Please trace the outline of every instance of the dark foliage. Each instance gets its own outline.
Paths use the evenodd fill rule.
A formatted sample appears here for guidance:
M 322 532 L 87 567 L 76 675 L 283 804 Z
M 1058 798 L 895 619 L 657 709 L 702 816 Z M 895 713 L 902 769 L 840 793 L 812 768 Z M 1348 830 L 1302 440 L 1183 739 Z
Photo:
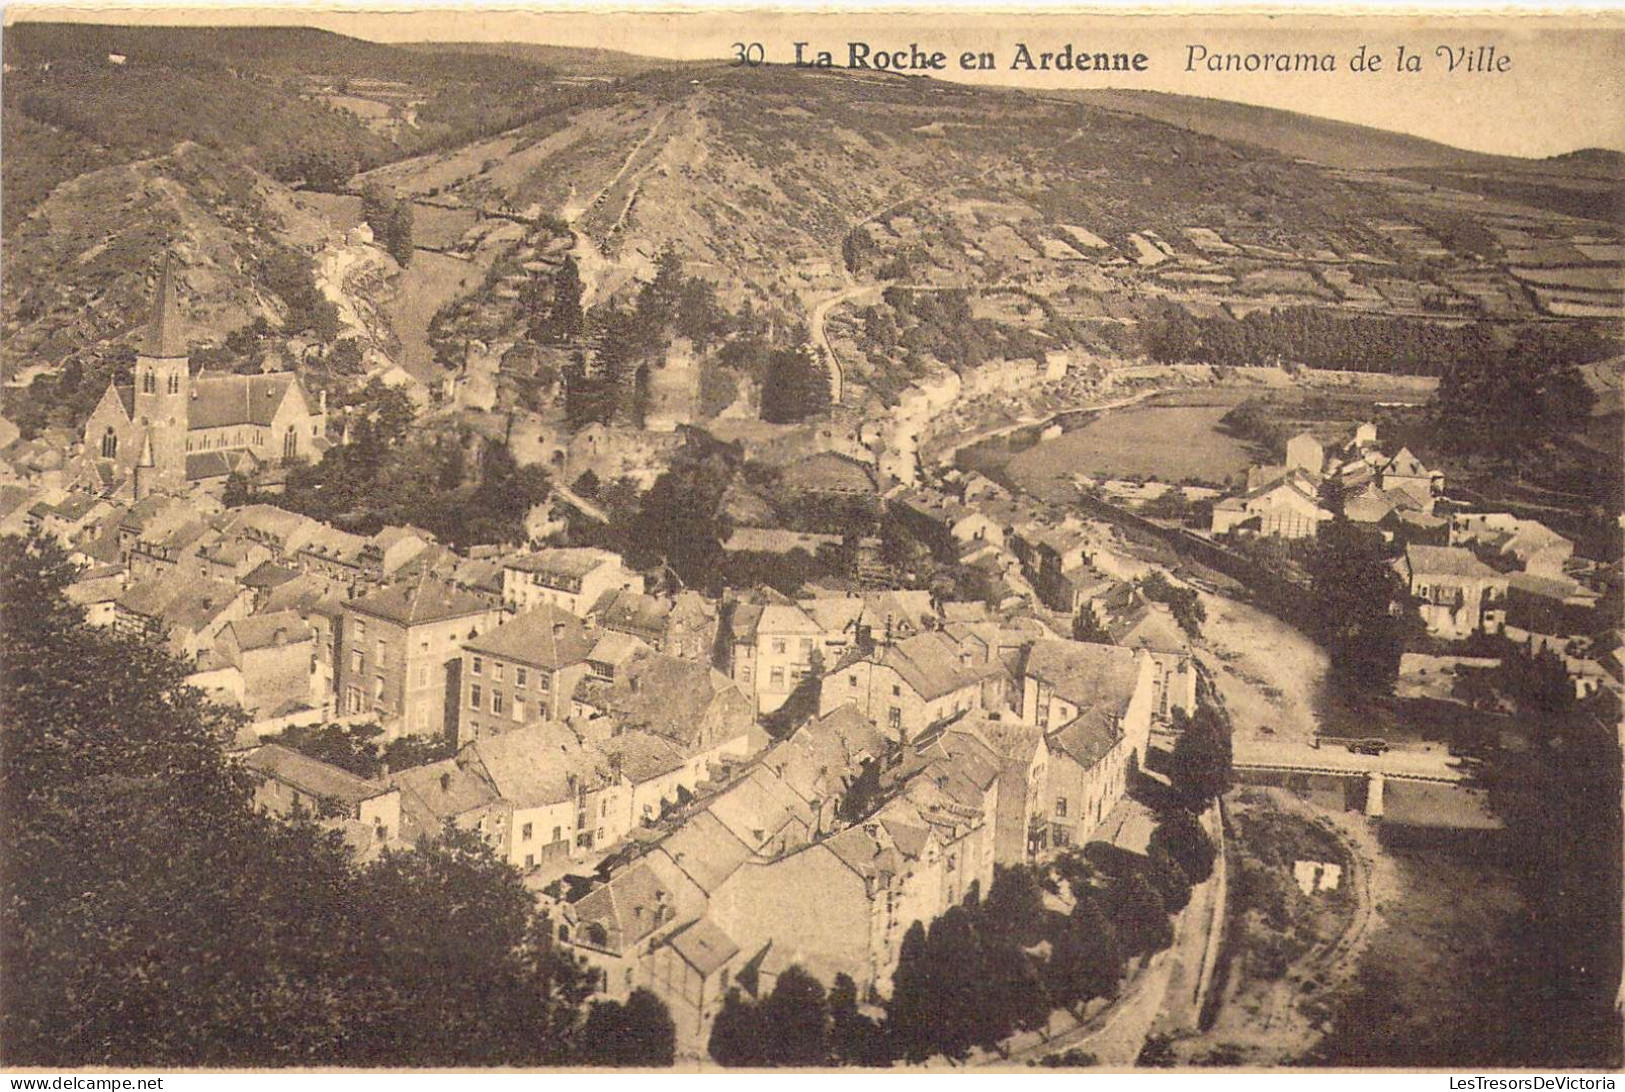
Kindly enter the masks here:
M 583 1003 L 593 987 L 589 971 L 553 949 L 533 919 L 533 900 L 518 876 L 475 835 L 455 831 L 353 870 L 340 840 L 302 820 L 285 823 L 251 811 L 249 779 L 222 751 L 237 721 L 184 684 L 187 669 L 156 646 L 87 627 L 62 592 L 73 570 L 54 542 L 11 538 L 0 541 L 0 650 L 5 668 L 0 690 L 7 728 L 0 736 L 0 879 L 8 896 L 0 906 L 0 1038 L 7 1063 L 38 1066 L 559 1065 L 576 1060 Z M 654 1003 L 644 1003 L 635 1027 L 651 1027 Z

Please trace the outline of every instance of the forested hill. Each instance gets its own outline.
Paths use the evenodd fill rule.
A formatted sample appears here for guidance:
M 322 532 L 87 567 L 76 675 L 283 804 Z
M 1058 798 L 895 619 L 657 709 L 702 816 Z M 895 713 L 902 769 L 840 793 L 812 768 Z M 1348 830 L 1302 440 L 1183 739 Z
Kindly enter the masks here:
M 492 56 L 470 65 L 465 58 L 367 42 L 310 28 L 187 28 L 21 23 L 6 27 L 3 49 L 8 74 L 0 113 L 3 129 L 4 226 L 9 229 L 39 205 L 56 185 L 86 171 L 164 154 L 189 139 L 287 181 L 337 185 L 357 170 L 431 148 L 451 146 L 522 123 L 578 100 L 582 92 L 553 85 L 551 69 L 524 58 Z

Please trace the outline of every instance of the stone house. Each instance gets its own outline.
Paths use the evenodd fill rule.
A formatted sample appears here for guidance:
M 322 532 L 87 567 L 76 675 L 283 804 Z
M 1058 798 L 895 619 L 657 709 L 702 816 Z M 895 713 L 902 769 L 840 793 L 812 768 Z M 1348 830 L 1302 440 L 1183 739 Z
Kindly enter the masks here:
M 1008 675 L 1002 663 L 980 650 L 958 644 L 943 632 L 928 632 L 854 658 L 825 673 L 821 681 L 819 711 L 824 716 L 843 705 L 853 704 L 891 740 L 905 743 L 922 735 L 928 728 L 977 709 L 993 712 L 1004 708 Z
M 463 644 L 496 626 L 501 612 L 485 599 L 439 581 L 423 579 L 407 584 L 399 584 L 344 603 L 339 639 L 335 682 L 341 715 L 376 714 L 389 740 L 404 735 L 434 736 L 454 735 L 457 730 Z
M 317 654 L 315 632 L 297 611 L 287 610 L 231 621 L 224 627 L 215 647 L 215 661 L 234 668 L 242 678 L 242 708 L 254 719 L 273 717 L 301 708 L 320 708 L 326 695 L 315 690 Z
M 603 549 L 584 547 L 552 549 L 524 554 L 505 560 L 503 574 L 503 603 L 512 611 L 525 611 L 544 603 L 550 603 L 584 619 L 593 606 L 610 590 L 628 590 L 641 593 L 644 589 L 643 577 L 625 568 L 619 555 Z
M 1503 623 L 1509 577 L 1488 566 L 1466 548 L 1411 545 L 1394 564 L 1418 604 L 1419 611 L 1430 635 L 1449 639 L 1462 639 L 1481 629 L 1496 632 Z
M 1038 850 L 1085 842 L 1126 790 L 1129 771 L 1144 763 L 1157 693 L 1157 668 L 1149 652 L 1068 641 L 1038 641 L 1031 647 L 1022 670 L 1020 720 L 1044 732 L 1050 757 L 1044 790 L 1049 829 Z
M 457 714 L 457 739 L 462 743 L 540 720 L 564 720 L 570 715 L 576 689 L 589 674 L 588 659 L 594 644 L 581 620 L 560 607 L 543 603 L 462 644 L 459 696 Z

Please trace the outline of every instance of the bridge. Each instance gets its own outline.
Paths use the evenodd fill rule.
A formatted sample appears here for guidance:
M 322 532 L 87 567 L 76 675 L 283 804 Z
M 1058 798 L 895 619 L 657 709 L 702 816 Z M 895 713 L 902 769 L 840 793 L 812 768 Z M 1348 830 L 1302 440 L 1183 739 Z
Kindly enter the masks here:
M 1232 764 L 1238 781 L 1270 781 L 1280 778 L 1302 778 L 1349 783 L 1365 787 L 1363 810 L 1370 817 L 1383 817 L 1390 785 L 1428 785 L 1466 789 L 1469 775 L 1453 763 L 1448 752 L 1434 744 L 1420 749 L 1392 749 L 1380 755 L 1361 754 L 1330 743 L 1318 747 L 1292 742 L 1237 740 Z

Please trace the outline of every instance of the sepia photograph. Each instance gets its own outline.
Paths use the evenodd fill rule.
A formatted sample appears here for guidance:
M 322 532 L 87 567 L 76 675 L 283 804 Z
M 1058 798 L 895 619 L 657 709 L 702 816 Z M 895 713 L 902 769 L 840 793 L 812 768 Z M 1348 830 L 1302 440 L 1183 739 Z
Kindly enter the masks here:
M 1573 1072 L 1571 1088 L 1612 1089 L 1623 1062 L 1625 597 L 1625 13 L 1144 14 L 1018 10 L 8 6 L 0 38 L 0 1066 L 9 1072 L 536 1071 L 1220 1074 L 1229 1071 Z

